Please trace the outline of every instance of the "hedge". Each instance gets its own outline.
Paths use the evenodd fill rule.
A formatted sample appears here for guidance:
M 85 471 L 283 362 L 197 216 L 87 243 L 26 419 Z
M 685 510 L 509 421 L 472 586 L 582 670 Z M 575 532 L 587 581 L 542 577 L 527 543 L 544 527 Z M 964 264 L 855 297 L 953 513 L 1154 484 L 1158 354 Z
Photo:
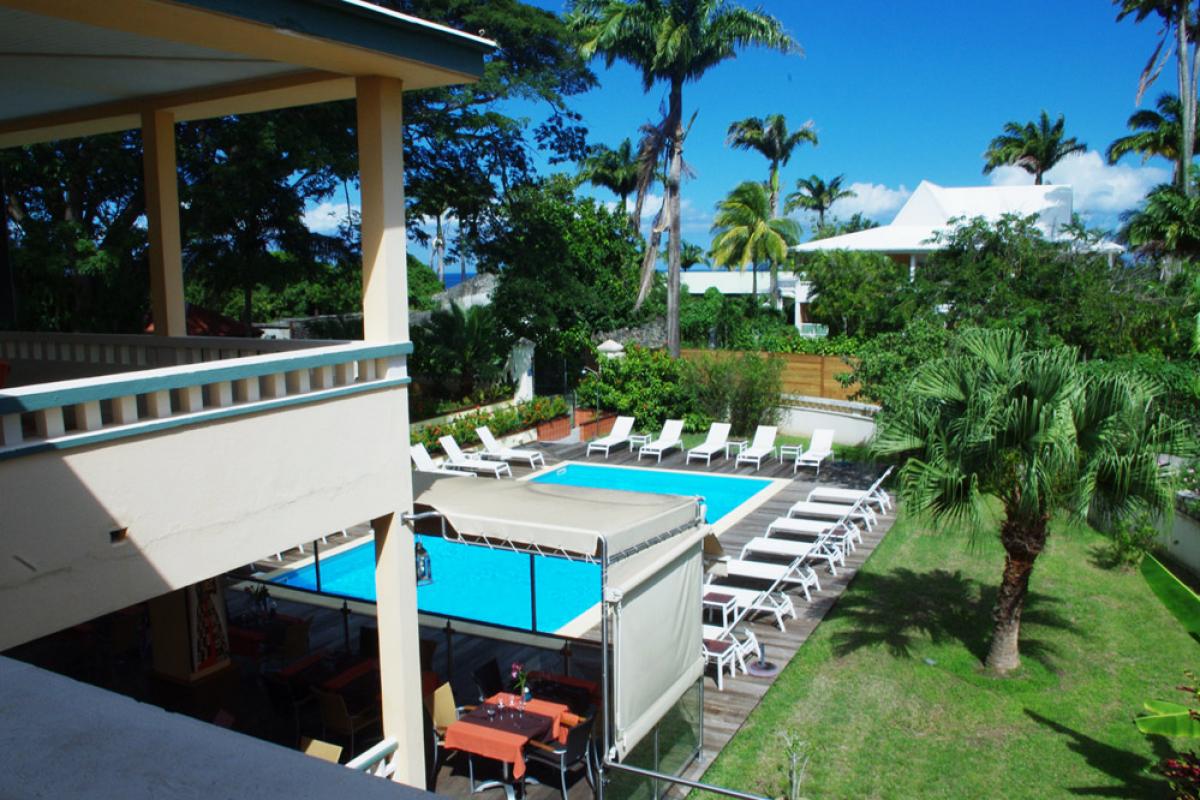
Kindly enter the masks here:
M 533 427 L 537 424 L 566 414 L 568 410 L 567 402 L 560 396 L 534 398 L 534 400 L 492 412 L 484 412 L 473 414 L 450 421 L 416 427 L 411 430 L 411 443 L 421 443 L 431 453 L 440 452 L 439 436 L 452 435 L 461 447 L 480 443 L 475 428 L 486 426 L 498 437 Z

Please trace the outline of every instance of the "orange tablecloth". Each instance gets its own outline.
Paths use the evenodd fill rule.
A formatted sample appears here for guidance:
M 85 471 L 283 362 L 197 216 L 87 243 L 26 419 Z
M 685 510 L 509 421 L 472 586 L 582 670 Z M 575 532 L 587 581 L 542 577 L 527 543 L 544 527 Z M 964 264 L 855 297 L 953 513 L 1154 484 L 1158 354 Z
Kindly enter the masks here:
M 443 746 L 513 764 L 513 779 L 521 780 L 526 771 L 524 749 L 529 737 L 487 725 L 480 725 L 468 720 L 461 720 L 451 724 L 446 731 Z M 526 713 L 541 715 L 551 720 L 550 736 L 562 743 L 566 740 L 567 726 L 578 719 L 569 710 L 567 706 L 534 698 L 525 704 Z M 516 702 L 516 695 L 501 693 L 488 699 L 487 703 L 496 703 L 502 699 L 506 706 Z

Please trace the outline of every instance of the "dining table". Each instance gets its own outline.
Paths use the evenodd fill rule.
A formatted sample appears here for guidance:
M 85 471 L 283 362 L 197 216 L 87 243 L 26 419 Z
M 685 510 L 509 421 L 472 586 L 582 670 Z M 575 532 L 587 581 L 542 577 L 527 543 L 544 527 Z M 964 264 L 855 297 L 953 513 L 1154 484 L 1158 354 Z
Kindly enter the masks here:
M 518 695 L 502 692 L 490 697 L 483 703 L 448 726 L 444 738 L 444 747 L 501 762 L 504 766 L 504 780 L 481 783 L 474 791 L 503 787 L 509 799 L 516 796 L 515 784 L 521 784 L 526 772 L 524 751 L 527 744 L 533 739 L 565 743 L 568 729 L 581 720 L 564 704 L 534 697 L 521 704 Z

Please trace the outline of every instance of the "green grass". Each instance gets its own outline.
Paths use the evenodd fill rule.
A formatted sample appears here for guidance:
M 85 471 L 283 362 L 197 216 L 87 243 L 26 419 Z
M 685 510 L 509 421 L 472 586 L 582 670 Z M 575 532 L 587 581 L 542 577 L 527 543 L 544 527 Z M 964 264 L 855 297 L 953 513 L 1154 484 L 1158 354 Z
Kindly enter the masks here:
M 747 722 L 707 772 L 704 781 L 771 796 L 786 794 L 782 732 L 791 731 L 808 743 L 809 771 L 800 795 L 813 798 L 1040 798 L 1088 795 L 1137 798 L 1167 796 L 1164 782 L 1149 769 L 1166 751 L 1166 743 L 1142 736 L 1131 721 L 1147 698 L 1174 699 L 1185 670 L 1198 667 L 1199 646 L 1157 598 L 1138 571 L 1106 570 L 1097 565 L 1104 539 L 1086 526 L 1056 526 L 1034 571 L 1021 634 L 1023 665 L 1011 678 L 999 679 L 981 669 L 990 630 L 990 611 L 1004 556 L 990 528 L 977 537 L 933 532 L 902 517 L 874 553 L 836 607 L 797 654 Z

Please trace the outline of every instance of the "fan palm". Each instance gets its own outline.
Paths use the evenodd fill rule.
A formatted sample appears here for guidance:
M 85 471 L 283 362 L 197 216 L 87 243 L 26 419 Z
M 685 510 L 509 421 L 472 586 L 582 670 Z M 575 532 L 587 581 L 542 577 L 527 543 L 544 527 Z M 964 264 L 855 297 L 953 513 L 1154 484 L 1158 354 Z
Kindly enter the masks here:
M 1086 145 L 1077 141 L 1074 137 L 1065 138 L 1065 119 L 1061 114 L 1053 124 L 1044 109 L 1038 120 L 1022 124 L 1013 120 L 1005 124 L 1004 133 L 993 139 L 984 155 L 985 159 L 984 174 L 989 174 L 997 167 L 1006 165 L 1017 166 L 1035 176 L 1035 185 L 1042 185 L 1044 175 L 1065 157 L 1086 151 Z
M 581 54 L 587 59 L 601 54 L 609 65 L 620 59 L 640 71 L 646 92 L 661 80 L 668 85 L 667 110 L 657 136 L 649 139 L 655 150 L 642 149 L 639 155 L 644 175 L 649 176 L 658 168 L 660 151 L 664 152 L 668 165 L 664 187 L 664 203 L 652 231 L 668 231 L 667 334 L 669 353 L 679 356 L 679 314 L 681 233 L 680 212 L 680 186 L 683 173 L 683 146 L 686 133 L 683 114 L 683 87 L 686 82 L 699 80 L 711 67 L 736 56 L 740 48 L 754 44 L 787 53 L 800 51 L 778 19 L 757 10 L 752 11 L 724 0 L 575 0 L 569 24 L 579 37 Z M 648 293 L 657 255 L 657 238 L 652 238 L 646 249 L 642 284 L 637 303 L 639 307 Z M 649 181 L 643 179 L 635 207 L 639 208 Z
M 785 214 L 800 208 L 816 212 L 818 216 L 818 228 L 823 228 L 825 223 L 825 214 L 838 199 L 856 197 L 855 191 L 841 188 L 844 175 L 839 175 L 826 182 L 815 174 L 807 178 L 799 178 L 796 184 L 797 190 L 787 197 L 785 205 Z
M 718 266 L 743 270 L 748 266 L 753 268 L 752 293 L 757 296 L 757 266 L 766 262 L 770 267 L 772 286 L 777 285 L 777 267 L 787 259 L 789 248 L 799 240 L 799 226 L 794 220 L 772 216 L 767 191 L 762 183 L 748 181 L 741 184 L 719 203 L 712 228 L 714 236 L 710 253 L 713 263 Z
M 1154 155 L 1174 161 L 1173 184 L 1178 186 L 1188 171 L 1179 156 L 1182 132 L 1182 106 L 1177 96 L 1164 92 L 1156 102 L 1156 110 L 1140 109 L 1129 117 L 1127 127 L 1135 133 L 1115 139 L 1106 151 L 1107 162 L 1114 165 L 1121 158 L 1130 153 L 1140 153 L 1144 162 Z
M 773 217 L 779 217 L 779 171 L 782 166 L 786 166 L 796 148 L 805 142 L 818 145 L 818 136 L 810 120 L 797 130 L 789 131 L 783 114 L 773 114 L 765 118 L 751 117 L 731 123 L 727 133 L 727 143 L 737 149 L 756 151 L 768 160 L 770 166 L 769 177 L 771 213 Z
M 1019 626 L 1034 563 L 1046 544 L 1049 520 L 1055 511 L 1112 520 L 1143 512 L 1170 512 L 1174 497 L 1173 477 L 1158 466 L 1159 455 L 1195 449 L 1184 425 L 1150 413 L 1158 388 L 1128 373 L 1089 378 L 1082 370 L 1073 347 L 1029 351 L 1023 333 L 1011 330 L 965 330 L 958 347 L 945 358 L 923 364 L 913 374 L 904 400 L 882 421 L 874 443 L 876 453 L 908 458 L 899 474 L 900 495 L 914 513 L 927 513 L 937 520 L 971 524 L 976 531 L 984 524 L 986 498 L 998 499 L 1003 513 L 998 533 L 1007 557 L 994 610 L 994 629 L 986 666 L 1003 674 L 1019 666 Z
M 621 213 L 627 213 L 627 198 L 637 189 L 639 164 L 630 139 L 626 138 L 615 150 L 602 144 L 592 145 L 581 165 L 580 177 L 593 185 L 607 189 L 619 198 Z

